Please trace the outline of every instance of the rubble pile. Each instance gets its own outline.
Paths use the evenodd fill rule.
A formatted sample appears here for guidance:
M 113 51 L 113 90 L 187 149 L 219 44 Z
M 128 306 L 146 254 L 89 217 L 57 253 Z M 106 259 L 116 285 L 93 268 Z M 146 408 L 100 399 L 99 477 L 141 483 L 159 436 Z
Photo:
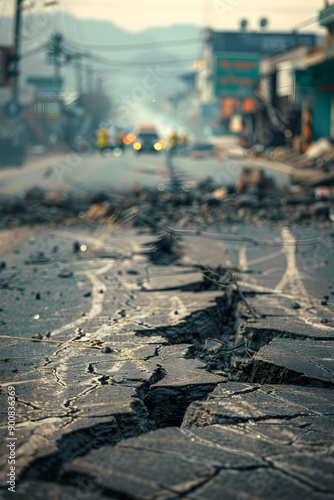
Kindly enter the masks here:
M 292 182 L 306 187 L 329 186 L 334 186 L 334 147 L 327 139 L 323 138 L 312 143 L 303 154 L 293 148 L 284 150 L 281 148 L 277 148 L 270 152 L 269 156 L 270 160 L 275 160 L 286 163 L 293 168 L 293 173 L 291 177 Z
M 212 179 L 207 180 L 191 186 L 186 183 L 180 186 L 178 190 L 166 190 L 162 192 L 152 189 L 137 187 L 126 193 L 103 192 L 92 195 L 84 192 L 74 193 L 60 193 L 55 196 L 36 187 L 27 191 L 24 197 L 1 197 L 0 202 L 0 229 L 36 224 L 70 224 L 80 222 L 90 223 L 117 220 L 137 212 L 163 225 L 168 223 L 177 228 L 184 228 L 190 226 L 199 228 L 204 226 L 217 224 L 250 223 L 259 224 L 263 223 L 296 224 L 302 222 L 311 225 L 315 223 L 321 227 L 331 227 L 331 220 L 333 216 L 333 206 L 334 192 L 328 187 L 314 189 L 309 187 L 302 188 L 297 186 L 281 190 L 271 186 L 253 185 L 245 186 L 238 192 L 235 187 L 220 187 Z M 130 218 L 134 226 L 146 224 L 137 217 Z

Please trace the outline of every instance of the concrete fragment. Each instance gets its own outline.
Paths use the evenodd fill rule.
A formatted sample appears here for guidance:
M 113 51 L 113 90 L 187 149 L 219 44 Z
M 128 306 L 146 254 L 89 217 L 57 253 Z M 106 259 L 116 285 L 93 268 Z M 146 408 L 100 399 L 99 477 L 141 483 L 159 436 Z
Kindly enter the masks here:
M 242 366 L 242 371 L 240 375 L 239 380 L 243 382 L 249 382 L 265 384 L 294 384 L 321 387 L 334 387 L 334 341 L 307 340 L 303 341 L 283 339 L 275 339 L 268 345 L 261 348 L 246 365 Z

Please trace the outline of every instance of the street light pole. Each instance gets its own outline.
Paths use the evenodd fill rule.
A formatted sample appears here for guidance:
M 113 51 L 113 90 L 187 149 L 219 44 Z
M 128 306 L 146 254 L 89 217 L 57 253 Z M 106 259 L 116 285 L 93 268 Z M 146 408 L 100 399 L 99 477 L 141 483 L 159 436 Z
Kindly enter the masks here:
M 17 99 L 18 94 L 19 76 L 20 43 L 21 41 L 21 18 L 22 10 L 21 6 L 24 0 L 16 0 L 15 24 L 14 39 L 14 51 L 15 55 L 14 70 L 13 93 L 13 99 Z

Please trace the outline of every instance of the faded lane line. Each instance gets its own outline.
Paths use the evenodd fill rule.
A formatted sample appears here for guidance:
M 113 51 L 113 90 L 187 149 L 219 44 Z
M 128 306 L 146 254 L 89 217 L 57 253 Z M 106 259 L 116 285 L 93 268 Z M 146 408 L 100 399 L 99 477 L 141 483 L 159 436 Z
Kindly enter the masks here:
M 264 262 L 265 261 L 273 259 L 281 255 L 284 251 L 285 250 L 281 249 L 279 251 L 271 253 L 271 254 L 261 257 L 257 259 L 250 260 L 248 263 L 248 265 L 252 265 Z
M 277 291 L 268 287 L 267 287 L 260 285 L 255 284 L 251 282 L 241 281 L 242 280 L 237 280 L 238 285 L 241 285 L 249 288 L 256 292 L 267 294 L 276 295 L 289 298 L 289 299 L 293 299 L 296 298 L 292 295 L 287 293 Z
M 328 330 L 330 331 L 334 331 L 334 327 L 321 323 L 315 323 L 311 321 L 315 319 L 313 317 L 309 317 L 307 318 L 303 318 L 306 324 L 307 324 L 318 329 Z M 331 315 L 332 313 L 327 308 L 327 310 Z
M 179 296 L 172 296 L 171 298 L 170 296 L 171 307 L 173 310 L 169 313 L 170 319 L 171 317 L 172 322 L 179 322 L 181 318 L 183 318 L 188 315 L 188 310 L 187 308 L 182 301 Z M 178 315 L 176 317 L 175 313 L 176 309 L 178 311 Z
M 275 293 L 282 292 L 287 288 L 294 293 L 295 299 L 299 301 L 305 308 L 311 307 L 312 304 L 301 278 L 299 271 L 296 264 L 296 240 L 291 233 L 289 229 L 285 227 L 281 231 L 283 243 L 283 248 L 286 258 L 286 269 L 281 279 L 274 290 Z
M 244 271 L 248 271 L 247 252 L 247 248 L 248 247 L 244 246 L 240 248 L 239 253 L 239 265 L 241 270 Z
M 268 269 L 262 272 L 262 276 L 267 276 L 271 274 L 279 272 L 282 269 L 278 268 L 270 268 L 272 269 Z
M 88 271 L 85 273 L 90 280 L 92 284 L 92 305 L 89 313 L 84 316 L 79 317 L 78 319 L 56 330 L 52 331 L 52 336 L 57 335 L 67 330 L 72 329 L 78 326 L 95 317 L 101 313 L 103 302 L 105 297 L 106 285 L 96 277 L 102 274 L 108 272 L 113 266 L 115 262 L 112 262 L 107 264 L 98 270 L 94 273 Z M 100 293 L 101 288 L 104 293 Z

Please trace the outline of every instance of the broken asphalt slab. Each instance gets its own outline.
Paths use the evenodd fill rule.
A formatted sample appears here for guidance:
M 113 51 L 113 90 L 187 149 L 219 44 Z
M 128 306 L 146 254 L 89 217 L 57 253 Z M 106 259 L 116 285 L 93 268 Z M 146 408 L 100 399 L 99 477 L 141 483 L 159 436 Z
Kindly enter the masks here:
M 245 382 L 254 382 L 264 384 L 296 384 L 304 386 L 325 387 L 334 387 L 334 341 L 310 340 L 302 340 L 274 339 L 270 344 L 263 347 L 252 358 L 247 364 L 241 366 L 242 372 L 239 376 L 239 380 Z
M 35 498 L 61 499 L 67 496 L 142 500 L 167 498 L 220 499 L 223 491 L 227 499 L 308 498 L 321 500 L 329 497 L 333 487 L 329 471 L 334 464 L 328 452 L 332 444 L 332 384 L 330 377 L 333 343 L 331 326 L 319 328 L 321 318 L 313 313 L 314 325 L 304 321 L 306 298 L 298 311 L 289 306 L 298 298 L 293 293 L 293 273 L 285 279 L 289 290 L 280 289 L 279 304 L 274 303 L 275 289 L 285 271 L 285 257 L 280 258 L 278 270 L 266 280 L 266 292 L 256 294 L 256 282 L 261 289 L 261 271 L 252 272 L 252 261 L 247 262 L 247 250 L 238 253 L 232 245 L 227 251 L 221 241 L 210 243 L 210 263 L 225 268 L 238 269 L 248 263 L 249 271 L 241 275 L 250 291 L 254 283 L 253 298 L 247 295 L 256 311 L 256 301 L 260 298 L 259 319 L 240 315 L 240 305 L 247 308 L 238 295 L 218 286 L 208 287 L 202 272 L 205 267 L 205 240 L 199 238 L 184 244 L 179 259 L 169 264 L 153 263 L 138 243 L 150 241 L 150 235 L 116 233 L 102 241 L 95 236 L 75 230 L 62 232 L 57 258 L 44 249 L 50 263 L 24 264 L 31 245 L 18 247 L 23 252 L 6 254 L 8 265 L 0 276 L 9 279 L 12 298 L 34 277 L 41 299 L 32 298 L 33 312 L 44 318 L 43 342 L 1 338 L 3 351 L 2 392 L 11 384 L 17 388 L 17 496 L 26 499 L 33 490 Z M 237 374 L 224 358 L 225 365 L 212 368 L 206 341 L 211 338 L 222 351 L 234 352 L 235 345 L 244 343 L 242 363 L 251 360 L 241 374 L 245 383 L 227 382 Z M 34 336 L 41 319 L 25 322 L 26 310 L 17 315 L 16 301 L 8 299 L 2 315 L 6 331 L 29 337 Z M 265 346 L 250 359 L 254 331 L 268 343 L 272 337 L 286 336 Z M 62 301 L 56 307 L 49 304 L 47 288 L 64 286 Z M 256 270 L 262 257 L 267 262 L 271 252 L 251 250 L 252 256 L 257 253 Z M 74 239 L 89 247 L 84 253 L 70 250 Z M 56 274 L 64 267 L 70 267 L 74 273 L 65 279 Z M 35 245 L 44 240 L 43 232 L 36 236 Z M 7 463 L 2 460 L 2 471 L 6 472 Z M 101 256 L 104 247 L 110 256 Z M 132 247 L 130 241 L 135 238 L 139 240 Z M 50 337 L 45 333 L 47 321 Z M 255 361 L 260 367 L 253 370 Z

